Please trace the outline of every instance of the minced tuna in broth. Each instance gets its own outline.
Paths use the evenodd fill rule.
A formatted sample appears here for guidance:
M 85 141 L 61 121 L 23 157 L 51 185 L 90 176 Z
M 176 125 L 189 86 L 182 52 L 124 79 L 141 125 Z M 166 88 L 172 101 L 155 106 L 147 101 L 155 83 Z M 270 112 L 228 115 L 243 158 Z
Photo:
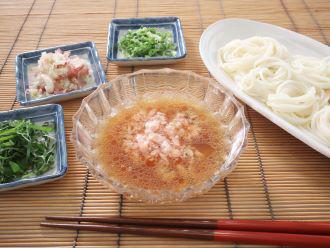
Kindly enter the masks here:
M 110 178 L 125 185 L 154 190 L 170 190 L 179 191 L 191 185 L 200 184 L 211 177 L 223 162 L 225 155 L 224 143 L 226 138 L 219 121 L 205 106 L 184 98 L 173 98 L 161 96 L 156 98 L 140 99 L 132 107 L 119 109 L 117 115 L 105 119 L 99 127 L 96 140 L 97 158 L 98 162 Z

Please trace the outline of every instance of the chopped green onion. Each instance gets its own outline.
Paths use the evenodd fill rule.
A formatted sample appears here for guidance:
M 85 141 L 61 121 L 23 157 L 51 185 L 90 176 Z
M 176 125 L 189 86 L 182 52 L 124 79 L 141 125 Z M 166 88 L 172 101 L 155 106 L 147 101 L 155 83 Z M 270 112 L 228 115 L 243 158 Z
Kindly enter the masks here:
M 176 47 L 173 42 L 172 33 L 170 32 L 160 32 L 155 28 L 151 28 L 143 27 L 137 30 L 129 30 L 126 35 L 121 38 L 119 42 L 119 49 L 125 56 L 130 57 L 147 57 L 170 56 L 174 56 L 176 53 Z

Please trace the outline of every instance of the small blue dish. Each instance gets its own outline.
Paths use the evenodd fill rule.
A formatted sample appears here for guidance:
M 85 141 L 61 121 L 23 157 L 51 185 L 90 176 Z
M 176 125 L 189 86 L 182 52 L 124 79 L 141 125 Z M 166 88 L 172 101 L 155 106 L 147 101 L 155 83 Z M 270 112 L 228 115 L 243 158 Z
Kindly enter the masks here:
M 65 133 L 63 113 L 62 107 L 57 104 L 49 104 L 47 105 L 39 106 L 8 111 L 6 112 L 0 112 L 0 121 L 20 119 L 29 119 L 33 122 L 44 122 L 49 121 L 54 122 L 55 126 L 56 147 L 56 151 L 55 164 L 54 168 L 42 175 L 35 177 L 31 178 L 21 179 L 12 182 L 0 184 L 0 191 L 6 191 L 29 186 L 36 185 L 56 180 L 64 176 L 67 171 L 67 155 Z
M 109 25 L 109 29 L 107 51 L 107 58 L 112 62 L 118 65 L 123 66 L 144 65 L 167 64 L 174 63 L 179 61 L 185 58 L 187 53 L 181 23 L 178 17 L 151 17 L 149 18 L 139 18 L 117 19 L 113 19 Z M 150 57 L 146 58 L 142 57 L 132 58 L 127 58 L 122 55 L 118 48 L 118 43 L 121 38 L 130 30 L 138 29 L 142 27 L 154 27 L 161 31 L 170 31 L 173 37 L 173 41 L 176 46 L 176 55 L 167 57 L 164 56 L 160 57 Z
M 51 103 L 58 102 L 81 97 L 87 95 L 97 88 L 97 86 L 105 82 L 106 82 L 106 77 L 101 65 L 98 53 L 94 43 L 89 41 L 85 42 L 76 44 L 59 46 L 40 50 L 22 53 L 16 56 L 16 91 L 17 101 L 22 105 L 35 105 L 43 103 Z M 84 89 L 76 90 L 66 93 L 54 95 L 36 99 L 31 99 L 26 93 L 26 89 L 30 88 L 29 87 L 28 76 L 27 70 L 29 65 L 33 64 L 37 64 L 42 52 L 54 52 L 58 49 L 60 49 L 63 51 L 70 51 L 70 55 L 87 55 L 93 70 L 95 82 L 94 86 Z

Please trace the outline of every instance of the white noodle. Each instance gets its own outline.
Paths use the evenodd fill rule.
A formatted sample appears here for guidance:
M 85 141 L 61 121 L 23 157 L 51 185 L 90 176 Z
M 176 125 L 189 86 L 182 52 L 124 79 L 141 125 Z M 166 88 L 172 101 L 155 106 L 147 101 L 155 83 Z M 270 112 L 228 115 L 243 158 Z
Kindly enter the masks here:
M 302 56 L 294 56 L 290 62 L 296 79 L 302 81 L 306 82 L 315 86 L 319 88 L 326 89 L 330 89 L 330 67 L 329 58 L 319 59 L 311 57 Z
M 252 37 L 245 40 L 234 40 L 230 42 L 220 49 L 218 53 L 218 59 L 220 66 L 224 68 L 224 70 L 230 74 L 238 75 L 246 73 L 252 68 L 255 62 L 262 59 L 270 57 L 287 58 L 288 54 L 286 47 L 282 46 L 275 40 L 271 38 L 256 37 Z
M 254 97 L 263 102 L 265 102 L 270 91 L 267 85 L 263 83 L 263 81 L 258 78 L 258 71 L 254 71 L 252 70 L 245 76 L 240 78 L 242 79 L 237 81 L 237 82 L 240 88 L 244 91 L 249 95 Z
M 316 89 L 312 86 L 298 82 L 298 81 L 289 80 L 284 82 L 278 86 L 275 93 L 269 95 L 267 101 L 267 105 L 276 113 L 281 116 L 289 122 L 296 125 L 302 125 L 306 123 L 311 120 L 311 115 L 321 107 L 325 103 L 325 99 L 323 91 L 318 94 Z
M 330 107 L 329 105 L 324 107 L 315 113 L 314 113 L 312 117 L 311 126 L 310 126 L 313 133 L 318 136 L 321 140 L 329 146 L 330 146 Z
M 253 68 L 249 73 L 237 80 L 240 87 L 246 92 L 250 95 L 255 97 L 264 102 L 267 100 L 268 94 L 275 92 L 278 85 L 283 82 L 292 78 L 292 72 L 289 64 L 285 61 L 275 57 L 268 57 L 270 58 L 265 58 L 258 61 L 254 64 Z
M 308 132 L 312 132 L 322 140 L 325 144 L 330 145 L 330 56 L 322 59 L 298 55 L 293 56 L 288 53 L 287 48 L 272 38 L 255 36 L 244 40 L 235 39 L 218 50 L 218 58 L 219 66 L 231 76 L 237 83 L 239 87 L 249 95 L 263 102 L 277 114 L 289 122 Z

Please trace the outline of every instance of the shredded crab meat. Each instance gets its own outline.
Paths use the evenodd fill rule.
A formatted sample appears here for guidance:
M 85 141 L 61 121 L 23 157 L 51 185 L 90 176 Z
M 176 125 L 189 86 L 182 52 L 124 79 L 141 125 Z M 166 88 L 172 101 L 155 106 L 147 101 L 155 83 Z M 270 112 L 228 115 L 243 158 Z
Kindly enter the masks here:
M 201 128 L 197 119 L 197 115 L 186 112 L 179 112 L 171 119 L 167 118 L 165 114 L 152 109 L 150 112 L 141 111 L 135 114 L 132 118 L 133 122 L 128 128 L 128 133 L 124 140 L 124 146 L 127 152 L 146 161 L 148 165 L 164 164 L 168 165 L 170 161 L 175 161 L 193 160 L 197 152 L 189 145 L 193 139 L 200 134 Z
M 30 95 L 33 98 L 38 98 L 55 94 L 59 94 L 68 92 L 90 86 L 94 83 L 93 71 L 88 60 L 75 55 L 70 56 L 70 52 L 66 51 L 64 52 L 59 49 L 57 49 L 54 53 L 50 52 L 49 53 L 43 52 L 42 55 L 38 61 L 38 66 L 32 67 L 29 71 L 29 77 L 31 82 L 26 93 Z

